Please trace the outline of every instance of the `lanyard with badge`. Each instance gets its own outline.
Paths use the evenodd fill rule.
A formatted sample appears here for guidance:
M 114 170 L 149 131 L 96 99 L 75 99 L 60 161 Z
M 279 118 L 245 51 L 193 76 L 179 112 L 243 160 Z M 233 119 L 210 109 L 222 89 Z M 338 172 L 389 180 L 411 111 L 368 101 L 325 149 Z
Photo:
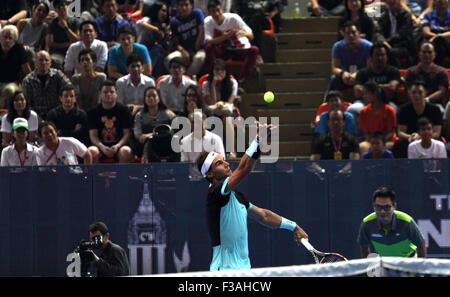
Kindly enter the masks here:
M 333 143 L 334 149 L 334 160 L 342 160 L 342 153 L 341 151 L 342 137 L 339 137 L 339 141 L 337 145 L 335 141 L 333 140 L 335 139 L 331 139 Z
M 21 166 L 24 166 L 25 163 L 28 158 L 27 155 L 27 149 L 25 149 L 24 152 L 24 157 L 22 160 L 20 152 L 16 150 L 16 151 L 18 155 L 19 161 Z
M 59 140 L 58 138 L 58 143 L 55 149 L 55 150 L 52 151 L 52 152 L 45 162 L 44 166 L 45 165 L 48 165 L 48 163 L 56 154 L 57 150 L 59 146 Z

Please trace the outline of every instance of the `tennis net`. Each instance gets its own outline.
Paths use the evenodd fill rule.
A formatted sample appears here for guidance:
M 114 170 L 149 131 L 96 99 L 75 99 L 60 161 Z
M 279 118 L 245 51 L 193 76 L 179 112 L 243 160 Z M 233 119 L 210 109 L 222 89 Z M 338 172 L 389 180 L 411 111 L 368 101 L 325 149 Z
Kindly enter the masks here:
M 229 270 L 213 272 L 206 271 L 202 272 L 192 272 L 157 275 L 167 277 L 356 277 L 436 277 L 450 276 L 450 259 L 412 258 L 386 257 L 377 257 L 375 258 L 359 259 L 342 262 L 316 265 L 316 264 L 293 266 L 262 268 L 245 269 L 241 270 Z

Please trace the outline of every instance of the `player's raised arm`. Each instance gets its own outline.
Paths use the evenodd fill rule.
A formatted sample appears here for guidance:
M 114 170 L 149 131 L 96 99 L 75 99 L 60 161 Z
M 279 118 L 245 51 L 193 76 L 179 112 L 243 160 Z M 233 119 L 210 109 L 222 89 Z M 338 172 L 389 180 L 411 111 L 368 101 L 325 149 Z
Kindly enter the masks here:
M 271 131 L 276 127 L 272 126 L 271 124 L 267 125 L 267 124 L 262 125 L 256 120 L 257 129 L 257 133 L 255 138 L 250 145 L 241 159 L 240 163 L 236 169 L 231 175 L 228 180 L 226 188 L 226 192 L 227 192 L 235 188 L 252 170 L 261 153 L 259 146 L 260 145 L 261 137 L 260 129 L 267 129 L 267 136 L 269 136 Z

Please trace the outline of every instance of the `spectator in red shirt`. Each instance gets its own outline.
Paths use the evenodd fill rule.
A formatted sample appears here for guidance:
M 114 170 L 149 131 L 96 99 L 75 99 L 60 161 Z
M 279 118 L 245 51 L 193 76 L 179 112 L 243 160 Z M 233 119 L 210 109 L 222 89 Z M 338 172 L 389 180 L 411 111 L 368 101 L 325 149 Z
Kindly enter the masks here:
M 364 136 L 364 140 L 360 144 L 360 151 L 362 155 L 371 148 L 370 139 L 370 135 L 377 131 L 382 132 L 386 140 L 386 149 L 392 149 L 393 145 L 396 140 L 396 136 L 395 132 L 397 124 L 396 115 L 394 108 L 383 101 L 382 90 L 375 82 L 369 82 L 364 84 L 364 98 L 368 104 L 360 110 L 360 114 L 358 127 Z

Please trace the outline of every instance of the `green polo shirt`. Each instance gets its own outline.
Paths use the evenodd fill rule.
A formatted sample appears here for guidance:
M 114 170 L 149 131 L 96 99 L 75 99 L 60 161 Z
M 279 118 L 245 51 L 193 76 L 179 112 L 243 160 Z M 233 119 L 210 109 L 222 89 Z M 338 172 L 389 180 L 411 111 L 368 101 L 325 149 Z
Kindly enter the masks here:
M 370 251 L 376 253 L 381 256 L 408 257 L 414 254 L 418 246 L 422 246 L 424 243 L 424 238 L 413 218 L 406 213 L 396 210 L 394 213 L 392 223 L 392 227 L 390 231 L 386 231 L 381 225 L 377 219 L 375 212 L 364 218 L 361 224 L 357 241 L 360 246 L 370 246 Z

